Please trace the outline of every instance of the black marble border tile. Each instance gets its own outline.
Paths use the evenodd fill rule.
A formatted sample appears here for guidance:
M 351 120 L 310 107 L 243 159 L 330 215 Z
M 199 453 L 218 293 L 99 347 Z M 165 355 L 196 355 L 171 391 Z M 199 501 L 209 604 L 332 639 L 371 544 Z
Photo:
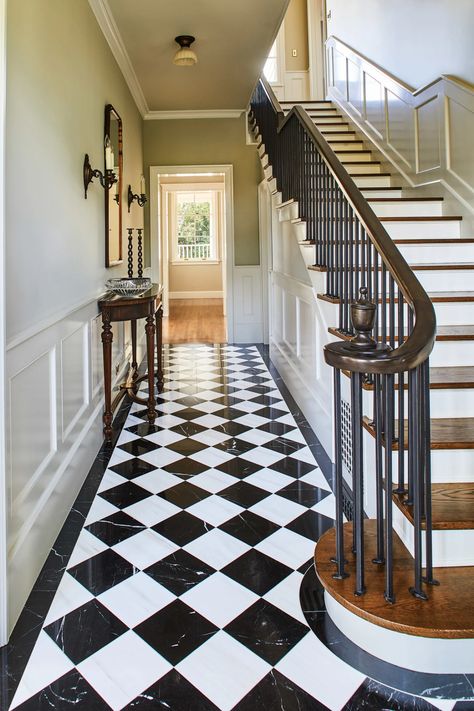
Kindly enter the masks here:
M 126 394 L 120 405 L 113 422 L 113 434 L 112 441 L 108 443 L 104 441 L 86 477 L 83 485 L 75 501 L 40 573 L 16 624 L 7 645 L 0 647 L 0 708 L 8 709 L 40 632 L 49 609 L 66 567 L 98 489 L 99 485 L 131 408 L 132 402 Z
M 464 708 L 474 709 L 473 693 L 474 687 L 474 675 L 456 674 L 436 674 L 417 672 L 390 664 L 370 654 L 355 644 L 338 629 L 326 612 L 323 588 L 312 565 L 304 575 L 300 589 L 300 602 L 307 624 L 322 643 L 336 656 L 369 678 L 371 705 L 362 705 L 359 699 L 344 707 L 343 711 L 354 711 L 359 708 L 385 709 L 388 697 L 393 709 L 418 709 L 413 704 L 413 698 L 422 696 L 427 706 L 420 707 L 420 711 L 433 708 L 428 699 L 462 699 L 461 704 L 470 704 Z M 375 704 L 378 696 L 381 705 Z M 456 709 L 463 708 L 456 704 Z

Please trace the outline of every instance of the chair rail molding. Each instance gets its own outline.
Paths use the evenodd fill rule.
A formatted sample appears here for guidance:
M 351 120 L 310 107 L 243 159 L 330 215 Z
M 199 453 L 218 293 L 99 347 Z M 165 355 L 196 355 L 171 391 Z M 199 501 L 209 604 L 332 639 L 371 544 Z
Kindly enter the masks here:
M 439 182 L 474 215 L 474 165 L 471 158 L 474 153 L 474 86 L 455 77 L 444 75 L 416 90 L 397 79 L 333 36 L 326 41 L 328 76 L 328 97 L 340 106 L 404 177 L 410 186 L 417 187 Z

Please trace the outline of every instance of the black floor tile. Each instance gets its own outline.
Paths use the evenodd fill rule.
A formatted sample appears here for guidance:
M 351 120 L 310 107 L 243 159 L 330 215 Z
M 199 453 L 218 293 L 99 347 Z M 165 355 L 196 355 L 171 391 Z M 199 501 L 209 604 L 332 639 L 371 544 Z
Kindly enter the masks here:
M 16 711 L 52 711 L 66 711 L 67 709 L 76 708 L 81 706 L 88 711 L 106 711 L 109 707 L 77 670 L 74 669 L 55 681 L 47 687 L 16 708 Z
M 234 707 L 232 711 L 254 711 L 266 709 L 270 711 L 329 711 L 326 707 L 304 691 L 299 687 L 273 668 L 261 682 L 257 685 Z
M 119 445 L 119 449 L 120 449 L 136 457 L 139 457 L 152 451 L 158 448 L 160 446 L 146 439 L 141 438 L 136 440 L 135 440 Z
M 216 469 L 240 479 L 244 479 L 254 473 L 260 470 L 261 466 L 241 458 L 237 457 L 216 467 Z
M 248 431 L 249 428 L 237 422 L 229 421 L 230 422 L 225 422 L 212 428 L 213 429 L 233 437 L 236 437 L 244 432 Z
M 184 437 L 190 437 L 204 431 L 207 428 L 203 426 L 191 420 L 192 421 L 186 421 L 181 424 L 175 426 L 169 429 L 173 432 Z
M 260 425 L 257 429 L 274 434 L 281 437 L 290 432 L 294 432 L 297 428 L 277 421 L 272 421 L 262 425 Z
M 185 481 L 170 488 L 158 494 L 162 498 L 184 509 L 210 496 L 211 494 L 203 489 Z
M 255 448 L 257 446 L 254 444 L 241 439 L 234 437 L 232 437 L 227 440 L 215 445 L 216 448 L 226 452 L 234 456 L 239 456 Z
M 219 711 L 219 709 L 181 675 L 177 670 L 173 669 L 124 708 L 123 711 L 157 711 L 161 710 L 166 711 Z
M 56 643 L 62 650 L 76 665 L 105 646 L 128 630 L 125 624 L 114 615 L 97 600 L 92 600 L 83 606 L 71 612 L 64 617 L 45 627 L 45 631 Z M 82 630 L 87 633 L 77 633 Z
M 175 600 L 163 609 L 137 626 L 134 631 L 160 654 L 172 664 L 176 665 L 218 631 L 218 628 L 180 600 Z
M 207 445 L 194 439 L 186 438 L 167 445 L 167 448 L 183 456 L 190 456 L 202 450 L 207 448 Z
M 284 474 L 291 476 L 295 478 L 299 478 L 312 471 L 316 468 L 314 465 L 298 460 L 290 456 L 288 456 L 269 466 L 269 468 Z
M 287 524 L 286 528 L 305 537 L 317 542 L 323 533 L 334 526 L 334 520 L 310 510 L 309 510 L 294 520 Z
M 141 437 L 146 437 L 155 433 L 162 431 L 162 428 L 154 424 L 147 422 L 143 422 L 145 423 L 136 424 L 130 427 L 127 427 L 126 430 Z
M 290 500 L 308 507 L 312 507 L 330 495 L 330 492 L 311 485 L 306 482 L 296 480 L 279 491 L 278 490 L 278 495 Z
M 153 527 L 153 530 L 171 540 L 178 545 L 182 547 L 191 541 L 199 537 L 212 529 L 212 526 L 185 511 L 179 513 L 159 523 Z
M 244 481 L 240 481 L 219 492 L 219 496 L 239 505 L 243 507 L 248 508 L 270 495 L 270 492 L 248 483 Z
M 264 447 L 271 450 L 284 454 L 288 456 L 296 452 L 302 448 L 307 445 L 287 439 L 283 437 L 278 437 L 262 445 Z
M 279 562 L 252 548 L 220 571 L 257 594 L 262 596 L 285 578 L 292 572 L 290 568 Z
M 203 472 L 209 468 L 205 465 L 190 458 L 183 457 L 183 458 L 163 467 L 164 470 L 183 479 L 187 479 Z
M 213 568 L 185 551 L 181 549 L 161 560 L 144 570 L 144 572 L 165 587 L 178 596 L 202 582 L 216 571 Z
M 134 458 L 110 467 L 111 470 L 130 480 L 155 470 L 155 466 L 139 458 Z
M 253 547 L 266 538 L 280 528 L 278 525 L 247 510 L 219 526 L 221 530 L 243 541 Z
M 95 556 L 82 562 L 68 570 L 69 574 L 96 596 L 125 580 L 135 573 L 136 569 L 127 561 L 110 548 Z
M 147 527 L 140 523 L 123 511 L 120 511 L 103 519 L 86 526 L 87 530 L 109 546 L 112 546 L 138 533 Z
M 100 497 L 119 508 L 123 509 L 142 500 L 151 496 L 151 492 L 130 481 L 100 492 Z
M 276 665 L 280 659 L 308 633 L 308 628 L 297 620 L 261 598 L 225 627 L 225 631 L 270 664 Z

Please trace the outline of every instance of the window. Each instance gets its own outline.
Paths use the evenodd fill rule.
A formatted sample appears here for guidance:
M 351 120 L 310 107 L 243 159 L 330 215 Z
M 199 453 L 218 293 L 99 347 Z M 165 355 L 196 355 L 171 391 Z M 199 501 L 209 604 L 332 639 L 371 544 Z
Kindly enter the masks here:
M 173 218 L 173 262 L 188 262 L 217 261 L 218 257 L 217 250 L 217 200 L 218 192 L 209 190 L 179 190 L 174 192 Z
M 264 74 L 266 79 L 271 83 L 278 83 L 278 57 L 277 40 L 273 44 L 264 66 Z

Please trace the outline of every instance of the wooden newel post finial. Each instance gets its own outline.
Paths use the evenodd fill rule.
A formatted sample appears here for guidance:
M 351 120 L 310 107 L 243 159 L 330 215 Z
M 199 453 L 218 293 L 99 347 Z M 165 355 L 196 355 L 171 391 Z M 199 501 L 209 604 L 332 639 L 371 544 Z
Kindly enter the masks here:
M 360 287 L 359 299 L 351 304 L 351 319 L 356 334 L 351 340 L 351 345 L 361 350 L 371 350 L 376 348 L 377 344 L 375 340 L 371 335 L 374 327 L 376 314 L 376 305 L 368 299 L 367 287 Z

